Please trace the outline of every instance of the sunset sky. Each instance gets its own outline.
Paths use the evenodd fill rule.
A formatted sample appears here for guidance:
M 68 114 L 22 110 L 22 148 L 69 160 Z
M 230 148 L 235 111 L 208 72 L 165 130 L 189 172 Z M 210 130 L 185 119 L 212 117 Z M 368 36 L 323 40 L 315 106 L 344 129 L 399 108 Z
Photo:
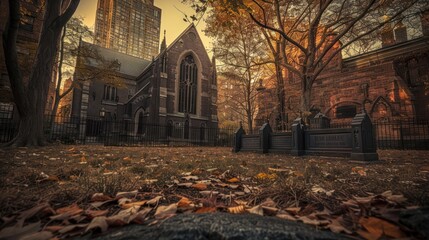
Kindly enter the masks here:
M 184 21 L 183 20 L 184 16 L 182 12 L 186 13 L 189 16 L 193 14 L 194 12 L 189 6 L 181 3 L 181 0 L 155 0 L 155 6 L 156 6 L 162 9 L 161 21 L 161 25 L 160 44 L 163 37 L 164 30 L 166 30 L 166 35 L 167 45 L 174 41 L 176 37 L 178 37 L 182 31 L 186 29 L 190 24 Z M 81 16 L 85 18 L 85 24 L 91 27 L 94 26 L 97 3 L 97 0 L 82 0 L 74 16 Z M 202 31 L 205 27 L 205 24 L 202 20 L 197 26 L 200 36 L 203 42 L 205 47 L 211 56 L 212 45 L 210 44 L 211 40 L 207 37 L 206 37 Z

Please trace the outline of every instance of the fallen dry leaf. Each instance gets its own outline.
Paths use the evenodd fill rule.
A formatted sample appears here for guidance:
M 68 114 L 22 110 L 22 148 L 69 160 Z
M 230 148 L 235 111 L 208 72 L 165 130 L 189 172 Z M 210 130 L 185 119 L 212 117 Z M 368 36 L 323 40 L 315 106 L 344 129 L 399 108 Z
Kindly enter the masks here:
M 152 208 L 144 208 L 132 216 L 132 222 L 134 222 L 138 224 L 143 224 L 147 216 L 152 210 Z
M 178 183 L 177 186 L 182 187 L 190 187 L 194 184 L 192 182 L 188 182 L 186 183 Z
M 196 189 L 202 191 L 207 189 L 207 185 L 203 183 L 196 183 L 198 184 L 193 184 L 191 187 Z
M 85 212 L 85 216 L 86 214 L 89 218 L 93 219 L 92 218 L 103 216 L 106 216 L 108 214 L 109 210 L 107 209 L 105 210 L 86 210 Z
M 23 224 L 25 220 L 30 218 L 37 214 L 42 213 L 49 215 L 55 214 L 55 212 L 50 206 L 48 203 L 43 203 L 41 204 L 36 206 L 32 208 L 21 212 L 17 218 L 21 223 L 22 226 L 22 222 Z
M 388 200 L 396 203 L 403 203 L 407 201 L 407 197 L 406 199 L 402 194 L 398 195 L 393 195 L 392 191 L 390 190 L 384 192 L 380 195 L 384 197 Z
M 352 173 L 356 173 L 360 175 L 361 176 L 367 176 L 367 169 L 362 167 L 353 167 L 352 169 Z
M 269 180 L 273 180 L 277 178 L 277 175 L 275 173 L 271 174 L 264 173 L 260 173 L 255 176 L 255 177 L 260 180 L 264 180 L 268 179 Z
M 247 209 L 247 213 L 248 212 L 252 214 L 255 214 L 263 216 L 264 214 L 264 213 L 263 209 L 261 205 L 256 205 L 258 206 L 255 206 L 249 209 Z
M 196 176 L 190 176 L 192 175 L 188 176 L 185 176 L 181 178 L 188 181 L 192 180 L 196 180 L 200 179 Z
M 240 179 L 233 177 L 235 178 L 232 178 L 228 180 L 227 181 L 231 183 L 235 183 L 240 182 Z
M 177 203 L 177 207 L 180 208 L 189 208 L 192 203 L 193 205 L 193 202 L 187 198 L 184 197 L 180 199 Z
M 60 219 L 63 220 L 71 216 L 77 215 L 83 212 L 83 209 L 82 209 L 75 203 L 71 205 L 66 207 L 60 208 L 56 210 L 57 215 L 51 217 L 51 219 L 60 220 Z
M 102 202 L 97 202 L 91 203 L 91 206 L 95 208 L 98 208 L 104 205 L 109 203 L 116 202 L 116 200 L 114 199 L 110 200 L 109 200 Z
M 32 234 L 26 235 L 18 239 L 21 240 L 47 240 L 51 239 L 54 235 L 53 236 L 52 232 L 46 231 L 40 231 L 42 232 L 37 232 Z
M 219 192 L 217 191 L 205 190 L 207 191 L 200 191 L 199 193 L 204 196 L 215 196 L 219 194 Z
M 147 201 L 146 204 L 150 206 L 155 205 L 157 205 L 162 197 L 163 196 L 158 196 L 152 199 Z
M 382 219 L 380 219 L 375 217 L 371 217 L 365 218 L 366 217 L 361 217 L 359 221 L 359 222 L 367 231 L 373 235 L 378 236 L 382 236 L 383 234 L 390 237 L 397 238 L 401 238 L 406 236 L 404 232 L 397 226 L 393 224 Z
M 244 206 L 242 205 L 238 205 L 240 206 L 230 207 L 229 206 L 228 211 L 229 213 L 238 214 L 244 213 L 246 211 Z
M 140 206 L 138 207 L 142 206 L 148 202 L 146 201 L 140 201 L 136 202 L 132 202 L 121 204 L 120 203 L 121 208 L 126 209 L 137 206 Z
M 289 172 L 292 170 L 288 169 L 274 168 L 269 167 L 268 169 L 269 171 L 280 172 Z
M 87 227 L 85 231 L 86 232 L 87 232 L 93 229 L 100 229 L 102 233 L 107 231 L 108 227 L 107 221 L 105 216 L 101 216 L 99 217 L 95 217 L 90 223 Z
M 136 190 L 128 192 L 119 192 L 117 193 L 115 198 L 117 199 L 125 197 L 126 198 L 135 198 L 138 193 L 138 191 Z
M 285 211 L 282 211 L 282 210 L 278 212 L 276 216 L 277 217 L 279 218 L 288 220 L 292 221 L 296 221 L 297 219 L 289 213 Z
M 112 226 L 117 227 L 126 225 L 130 223 L 134 218 L 136 213 L 139 211 L 140 207 L 141 206 L 135 206 L 124 210 L 122 210 L 117 214 L 106 218 L 106 221 L 109 226 Z
M 341 233 L 352 234 L 352 231 L 351 231 L 346 228 L 336 219 L 331 219 L 331 221 L 328 225 L 327 228 L 331 229 L 329 230 L 335 233 Z
M 264 214 L 265 215 L 270 216 L 274 216 L 278 213 L 279 209 L 274 207 L 262 206 L 262 207 Z
M 277 204 L 270 198 L 267 198 L 265 201 L 260 204 L 261 205 L 267 207 L 274 207 L 272 208 L 276 207 Z
M 22 222 L 19 222 L 13 226 L 4 228 L 0 232 L 0 239 L 19 239 L 27 235 L 30 235 L 39 231 L 41 227 L 41 225 L 40 221 L 38 222 L 29 224 L 25 226 L 22 225 Z
M 114 199 L 113 198 L 109 196 L 102 193 L 97 193 L 93 194 L 91 198 L 91 202 L 102 202 L 110 200 Z
M 214 207 L 200 207 L 202 208 L 198 208 L 195 212 L 196 213 L 213 213 L 217 211 L 218 210 Z
M 89 225 L 87 224 L 72 224 L 74 225 L 70 225 L 66 226 L 60 230 L 58 232 L 62 234 L 65 234 L 75 230 L 76 229 L 83 229 L 87 227 Z
M 291 208 L 286 208 L 285 211 L 286 211 L 294 215 L 295 215 L 299 212 L 301 211 L 301 207 L 289 207 Z
M 163 219 L 171 217 L 175 215 L 177 210 L 177 205 L 178 204 L 174 203 L 167 206 L 159 206 L 156 211 L 154 215 L 155 219 Z

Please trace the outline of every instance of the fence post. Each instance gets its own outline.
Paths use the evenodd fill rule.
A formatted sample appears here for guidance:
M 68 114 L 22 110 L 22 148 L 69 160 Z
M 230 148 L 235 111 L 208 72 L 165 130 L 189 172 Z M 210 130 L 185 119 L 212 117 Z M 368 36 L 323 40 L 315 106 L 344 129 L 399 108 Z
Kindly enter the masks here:
M 233 147 L 232 151 L 235 152 L 235 153 L 240 151 L 242 146 L 242 137 L 245 133 L 245 132 L 242 126 L 242 124 L 240 121 L 240 127 L 236 130 L 234 134 Z
M 323 129 L 330 128 L 330 119 L 326 116 L 320 112 L 313 117 L 315 118 L 310 119 L 310 127 L 316 129 Z
M 368 115 L 364 112 L 365 113 L 358 114 L 353 118 L 352 123 L 352 148 L 351 159 L 357 160 L 366 161 L 378 160 L 378 157 L 376 143 L 372 125 L 371 121 Z
M 401 149 L 405 149 L 404 142 L 403 134 L 403 130 L 402 121 L 400 121 L 400 137 Z
M 299 156 L 304 155 L 305 151 L 304 134 L 305 126 L 303 121 L 302 118 L 298 118 L 296 119 L 295 119 L 292 125 L 292 147 L 291 154 L 294 155 Z
M 272 131 L 272 130 L 268 122 L 264 124 L 263 124 L 259 131 L 260 142 L 260 146 L 262 153 L 268 153 L 270 143 L 270 139 Z

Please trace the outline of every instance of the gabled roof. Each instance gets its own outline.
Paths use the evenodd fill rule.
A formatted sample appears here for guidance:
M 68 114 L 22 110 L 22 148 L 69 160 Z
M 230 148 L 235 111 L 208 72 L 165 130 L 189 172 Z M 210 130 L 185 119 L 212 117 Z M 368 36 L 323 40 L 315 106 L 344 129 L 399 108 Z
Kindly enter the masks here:
M 168 46 L 165 50 L 161 52 L 154 58 L 152 62 L 153 62 L 160 58 L 164 53 L 169 51 L 180 39 L 192 29 L 194 29 L 196 34 L 198 35 L 198 38 L 204 49 L 205 49 L 204 45 L 199 36 L 199 34 L 194 24 L 192 23 L 170 44 Z M 141 73 L 142 74 L 149 68 L 151 64 L 148 64 L 145 68 Z
M 118 52 L 115 50 L 106 48 L 90 43 L 82 41 L 81 45 L 85 46 L 92 47 L 99 51 L 100 55 L 104 57 L 106 60 L 110 61 L 117 60 L 121 64 L 120 68 L 118 72 L 124 74 L 135 77 L 139 76 L 144 68 L 146 68 L 151 62 L 144 59 L 138 58 L 133 56 Z

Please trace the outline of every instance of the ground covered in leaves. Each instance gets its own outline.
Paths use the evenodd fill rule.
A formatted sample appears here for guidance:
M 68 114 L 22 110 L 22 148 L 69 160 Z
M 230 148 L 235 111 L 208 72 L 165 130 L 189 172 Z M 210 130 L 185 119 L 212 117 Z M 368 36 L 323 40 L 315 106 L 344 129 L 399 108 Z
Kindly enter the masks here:
M 59 145 L 33 149 L 21 148 L 0 150 L 0 239 L 7 238 L 13 239 L 24 236 L 33 239 L 65 238 L 82 234 L 101 234 L 114 228 L 130 224 L 154 224 L 176 214 L 186 213 L 229 212 L 233 214 L 249 213 L 277 217 L 310 224 L 316 227 L 367 239 L 413 237 L 423 237 L 414 230 L 400 224 L 397 217 L 399 210 L 429 206 L 429 151 L 379 151 L 380 161 L 369 163 L 358 162 L 343 158 L 306 156 L 296 157 L 283 154 L 232 153 L 230 148 L 185 147 L 181 148 L 78 146 Z

